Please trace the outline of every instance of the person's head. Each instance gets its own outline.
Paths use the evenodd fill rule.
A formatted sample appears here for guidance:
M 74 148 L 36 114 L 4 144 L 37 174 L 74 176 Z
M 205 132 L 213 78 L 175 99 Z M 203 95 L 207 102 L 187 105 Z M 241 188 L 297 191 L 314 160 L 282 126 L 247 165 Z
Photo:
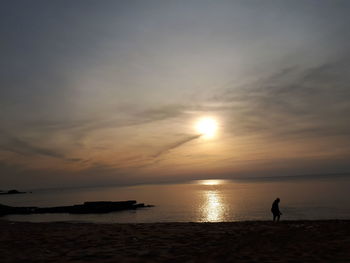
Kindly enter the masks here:
M 276 200 L 279 204 L 280 200 L 278 197 Z

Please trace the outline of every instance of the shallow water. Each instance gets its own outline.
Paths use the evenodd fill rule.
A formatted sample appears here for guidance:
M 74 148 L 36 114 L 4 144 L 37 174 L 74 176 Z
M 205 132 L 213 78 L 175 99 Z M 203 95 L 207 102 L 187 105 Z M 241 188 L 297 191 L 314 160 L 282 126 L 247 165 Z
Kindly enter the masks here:
M 87 201 L 107 201 L 136 200 L 143 203 L 155 205 L 155 207 L 104 214 L 72 215 L 67 214 L 8 215 L 2 218 L 15 221 L 45 222 L 60 221 L 76 221 L 102 223 L 151 222 L 212 222 L 254 220 L 271 220 L 270 208 L 273 201 L 277 196 L 281 199 L 280 208 L 283 214 L 281 219 L 350 219 L 350 178 L 344 177 L 327 178 L 321 178 L 290 180 L 262 181 L 205 180 L 178 184 L 158 185 L 143 185 L 123 187 L 109 187 L 49 190 L 40 190 L 25 194 L 0 196 L 0 203 L 12 206 L 54 206 L 78 204 Z

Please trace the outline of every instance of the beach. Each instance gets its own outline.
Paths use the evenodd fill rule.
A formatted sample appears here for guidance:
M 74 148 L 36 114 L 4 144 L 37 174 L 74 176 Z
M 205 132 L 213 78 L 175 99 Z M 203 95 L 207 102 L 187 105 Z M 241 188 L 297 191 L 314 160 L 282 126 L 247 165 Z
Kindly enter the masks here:
M 283 221 L 276 223 L 265 221 L 230 222 L 216 223 L 156 223 L 122 224 L 61 223 L 37 223 L 15 222 L 0 220 L 0 246 L 1 262 L 350 262 L 350 220 L 298 221 Z

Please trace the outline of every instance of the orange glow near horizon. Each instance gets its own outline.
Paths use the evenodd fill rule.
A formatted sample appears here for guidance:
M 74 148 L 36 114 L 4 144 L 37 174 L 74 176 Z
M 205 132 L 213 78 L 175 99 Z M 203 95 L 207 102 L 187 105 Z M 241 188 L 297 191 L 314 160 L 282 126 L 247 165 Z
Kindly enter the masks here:
M 223 184 L 225 180 L 219 180 L 211 179 L 209 180 L 201 180 L 197 181 L 198 184 L 203 185 L 218 185 Z

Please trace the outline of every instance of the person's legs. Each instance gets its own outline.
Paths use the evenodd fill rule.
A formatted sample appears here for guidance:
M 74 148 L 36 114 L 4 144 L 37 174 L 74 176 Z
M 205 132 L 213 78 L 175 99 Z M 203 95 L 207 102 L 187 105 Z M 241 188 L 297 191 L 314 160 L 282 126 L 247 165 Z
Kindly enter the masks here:
M 273 213 L 273 219 L 274 223 L 276 220 L 278 222 L 280 219 L 280 214 L 278 213 Z

